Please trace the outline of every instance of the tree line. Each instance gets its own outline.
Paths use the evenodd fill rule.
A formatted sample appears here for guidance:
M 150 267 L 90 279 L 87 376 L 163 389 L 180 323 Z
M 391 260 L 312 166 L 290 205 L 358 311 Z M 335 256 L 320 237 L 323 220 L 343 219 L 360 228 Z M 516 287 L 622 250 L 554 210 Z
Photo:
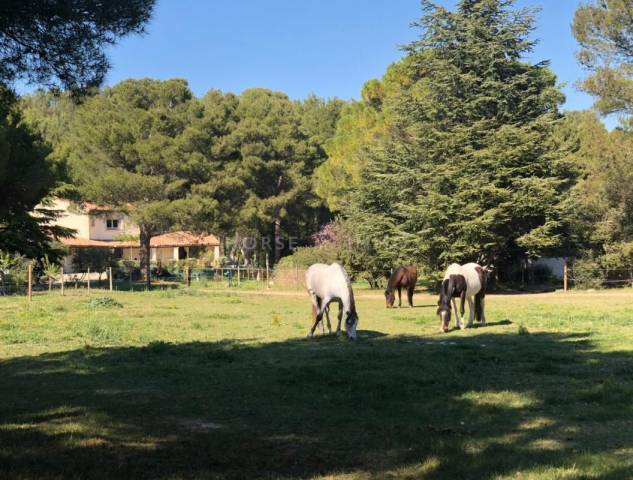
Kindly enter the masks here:
M 507 265 L 543 255 L 577 257 L 597 270 L 627 268 L 633 263 L 633 184 L 631 180 L 633 85 L 633 11 L 625 0 L 589 3 L 578 8 L 572 29 L 582 48 L 577 57 L 589 74 L 579 87 L 598 98 L 593 111 L 561 112 L 564 96 L 547 61 L 526 61 L 534 46 L 535 9 L 517 9 L 512 0 L 461 0 L 453 11 L 424 0 L 420 19 L 415 24 L 420 37 L 403 49 L 403 58 L 387 68 L 383 78 L 367 81 L 357 102 L 313 97 L 295 102 L 282 93 L 252 88 L 239 95 L 213 90 L 197 99 L 184 80 L 128 80 L 108 88 L 96 89 L 103 71 L 72 80 L 73 70 L 35 70 L 45 78 L 54 77 L 66 92 L 48 89 L 17 99 L 9 84 L 21 70 L 28 72 L 35 67 L 19 63 L 5 74 L 0 116 L 2 121 L 0 181 L 10 195 L 0 211 L 0 249 L 37 257 L 54 249 L 49 239 L 64 233 L 49 226 L 53 213 L 44 208 L 38 217 L 30 213 L 46 196 L 61 195 L 112 205 L 127 212 L 140 227 L 141 261 L 149 273 L 149 240 L 169 228 L 212 232 L 224 237 L 236 234 L 273 238 L 292 237 L 307 245 L 315 232 L 318 247 L 301 251 L 288 261 L 341 259 L 373 278 L 397 264 L 414 262 L 431 274 L 441 271 L 448 263 L 484 259 Z M 153 2 L 131 3 L 126 29 L 112 29 L 105 41 L 141 29 Z M 60 63 L 97 52 L 95 36 L 87 49 L 78 41 L 76 56 L 60 55 Z M 600 121 L 599 115 L 619 114 L 620 127 L 609 133 Z M 289 252 L 280 241 L 273 241 L 271 255 L 276 260 Z M 106 69 L 103 58 L 96 54 L 94 65 Z

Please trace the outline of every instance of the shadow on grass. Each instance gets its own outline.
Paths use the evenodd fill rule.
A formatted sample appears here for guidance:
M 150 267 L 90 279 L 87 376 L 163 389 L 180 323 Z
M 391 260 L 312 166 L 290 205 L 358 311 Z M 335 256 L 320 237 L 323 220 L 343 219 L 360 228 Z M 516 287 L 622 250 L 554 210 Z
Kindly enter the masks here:
M 343 473 L 362 473 L 364 478 L 424 478 L 435 479 L 515 477 L 517 472 L 542 472 L 541 479 L 555 478 L 554 469 L 575 469 L 566 479 L 587 478 L 592 468 L 604 479 L 630 478 L 632 459 L 616 453 L 633 445 L 633 362 L 629 352 L 597 352 L 588 334 L 562 335 L 500 335 L 486 332 L 472 337 L 396 337 L 361 330 L 358 343 L 332 337 L 256 345 L 232 342 L 173 344 L 158 342 L 136 348 L 94 348 L 0 361 L 0 478 L 305 478 Z

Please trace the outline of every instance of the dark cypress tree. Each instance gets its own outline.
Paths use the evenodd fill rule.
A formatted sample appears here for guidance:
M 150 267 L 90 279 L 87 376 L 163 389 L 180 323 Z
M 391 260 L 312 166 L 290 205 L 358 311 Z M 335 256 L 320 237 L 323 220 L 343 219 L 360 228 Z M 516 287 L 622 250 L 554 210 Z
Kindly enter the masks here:
M 454 12 L 423 0 L 423 16 L 417 25 L 422 31 L 420 38 L 406 47 L 409 80 L 402 89 L 385 99 L 384 108 L 389 111 L 387 132 L 382 141 L 368 147 L 363 179 L 346 213 L 357 225 L 359 233 L 373 242 L 386 263 L 415 262 L 437 272 L 450 262 L 475 260 L 481 253 L 499 260 L 536 255 L 561 245 L 565 226 L 561 218 L 560 202 L 571 185 L 571 170 L 560 154 L 552 133 L 560 117 L 558 108 L 564 98 L 546 62 L 531 64 L 522 60 L 535 44 L 529 38 L 534 22 L 534 11 L 512 9 L 512 0 L 462 0 Z

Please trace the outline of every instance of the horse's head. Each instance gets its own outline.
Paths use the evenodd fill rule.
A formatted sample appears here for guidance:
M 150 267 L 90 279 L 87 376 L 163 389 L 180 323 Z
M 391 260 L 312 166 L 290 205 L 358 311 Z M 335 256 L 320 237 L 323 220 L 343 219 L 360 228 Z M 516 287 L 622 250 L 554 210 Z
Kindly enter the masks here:
M 439 315 L 441 322 L 441 329 L 444 333 L 448 333 L 451 317 L 451 311 L 450 302 L 446 303 L 438 300 L 438 305 L 437 314 Z
M 359 318 L 355 310 L 346 313 L 345 324 L 345 329 L 347 334 L 350 339 L 355 340 L 356 338 L 356 330 Z
M 393 291 L 385 290 L 384 295 L 385 295 L 386 305 L 387 308 L 392 308 L 394 304 L 395 300 L 395 291 Z

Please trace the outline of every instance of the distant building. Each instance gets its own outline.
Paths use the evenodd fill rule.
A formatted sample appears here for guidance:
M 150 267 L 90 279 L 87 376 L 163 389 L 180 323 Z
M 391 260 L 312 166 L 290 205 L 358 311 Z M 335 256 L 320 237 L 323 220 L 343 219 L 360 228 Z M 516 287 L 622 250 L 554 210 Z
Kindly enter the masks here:
M 69 248 L 69 254 L 64 260 L 64 269 L 68 272 L 72 272 L 72 256 L 77 249 L 88 248 L 107 248 L 116 250 L 122 259 L 138 261 L 139 257 L 140 243 L 138 239 L 140 232 L 138 226 L 133 223 L 126 214 L 111 208 L 90 203 L 79 204 L 63 199 L 56 199 L 52 208 L 60 213 L 56 221 L 57 225 L 73 229 L 77 232 L 75 236 L 61 239 L 62 243 Z M 150 253 L 152 262 L 165 262 L 184 259 L 197 256 L 204 251 L 212 250 L 214 259 L 220 258 L 220 241 L 213 235 L 197 235 L 190 232 L 179 231 L 164 234 L 152 238 L 150 243 L 151 247 Z
M 543 257 L 534 261 L 533 266 L 538 267 L 545 267 L 551 270 L 552 276 L 557 279 L 562 279 L 564 275 L 564 268 L 566 261 L 566 259 L 562 257 Z

